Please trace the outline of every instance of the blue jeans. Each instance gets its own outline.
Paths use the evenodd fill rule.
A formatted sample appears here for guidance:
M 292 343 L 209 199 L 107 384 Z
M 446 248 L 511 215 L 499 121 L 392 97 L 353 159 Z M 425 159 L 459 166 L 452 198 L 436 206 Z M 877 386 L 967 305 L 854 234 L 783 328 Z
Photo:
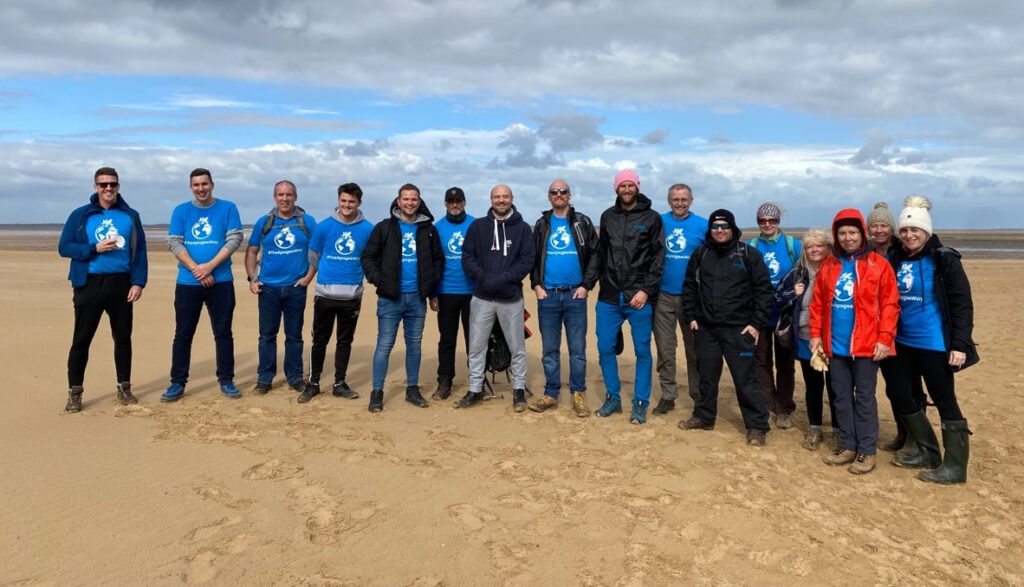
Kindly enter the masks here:
M 387 373 L 390 353 L 395 343 L 399 324 L 404 322 L 403 330 L 406 348 L 405 364 L 406 368 L 407 385 L 417 385 L 421 358 L 421 344 L 426 312 L 426 302 L 415 292 L 401 294 L 396 301 L 379 296 L 377 305 L 378 328 L 377 342 L 373 357 L 372 389 L 377 390 L 383 389 L 385 378 Z
M 285 342 L 284 374 L 289 383 L 303 380 L 303 365 L 302 361 L 303 347 L 302 332 L 307 291 L 307 287 L 279 286 L 272 286 L 264 284 L 258 298 L 258 321 L 259 333 L 257 382 L 271 384 L 276 374 L 277 337 L 283 315 Z
M 186 384 L 189 376 L 192 343 L 204 303 L 207 308 L 215 340 L 216 372 L 219 383 L 231 382 L 234 377 L 234 366 L 232 322 L 236 299 L 233 281 L 216 283 L 208 288 L 199 286 L 176 284 L 174 303 L 176 326 L 174 338 L 172 345 L 172 363 L 170 377 L 172 383 Z
M 558 292 L 548 290 L 547 297 L 538 301 L 538 318 L 542 340 L 542 363 L 546 380 L 545 387 L 545 394 L 557 399 L 559 395 L 561 370 L 560 361 L 560 349 L 563 322 L 565 327 L 570 366 L 569 387 L 571 391 L 586 391 L 586 361 L 587 308 L 586 299 L 572 299 L 574 291 Z
M 596 305 L 596 328 L 600 366 L 608 395 L 618 399 L 621 392 L 621 386 L 615 348 L 617 336 L 623 322 L 628 321 L 636 357 L 636 363 L 634 387 L 634 402 L 649 402 L 652 380 L 652 362 L 651 345 L 653 308 L 649 302 L 638 310 L 624 304 L 620 293 L 620 305 L 599 301 Z

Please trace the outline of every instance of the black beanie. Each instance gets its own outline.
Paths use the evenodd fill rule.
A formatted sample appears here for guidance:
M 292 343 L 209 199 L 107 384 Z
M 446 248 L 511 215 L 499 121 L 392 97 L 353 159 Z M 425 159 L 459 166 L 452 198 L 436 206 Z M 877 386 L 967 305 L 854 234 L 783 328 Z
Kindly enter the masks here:
M 717 221 L 724 221 L 729 223 L 730 227 L 736 228 L 735 217 L 731 211 L 724 209 L 718 209 L 709 215 L 708 224 L 708 229 L 711 230 L 711 224 Z

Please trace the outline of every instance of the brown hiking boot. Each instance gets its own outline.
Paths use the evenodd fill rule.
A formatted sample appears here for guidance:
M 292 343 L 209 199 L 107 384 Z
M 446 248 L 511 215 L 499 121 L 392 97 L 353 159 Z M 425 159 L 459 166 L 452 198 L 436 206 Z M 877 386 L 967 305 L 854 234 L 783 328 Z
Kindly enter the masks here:
M 826 465 L 835 466 L 847 465 L 853 462 L 857 457 L 856 451 L 839 448 L 835 450 L 832 454 L 824 458 L 823 460 Z M 872 463 L 875 461 L 872 457 Z
M 131 392 L 131 386 L 130 382 L 122 382 L 117 384 L 117 388 L 116 397 L 117 401 L 123 405 L 128 405 L 137 404 L 138 401 Z
M 685 430 L 714 430 L 714 422 L 709 422 L 702 420 L 695 416 L 693 416 L 687 420 L 683 420 L 678 423 L 678 428 Z
M 588 417 L 591 413 L 586 404 L 584 391 L 574 391 L 572 394 L 572 405 L 574 413 L 579 417 L 583 418 Z
M 82 411 L 82 395 L 84 391 L 83 386 L 72 386 L 69 390 L 67 404 L 66 402 L 65 411 L 71 413 L 76 413 Z
M 552 408 L 557 408 L 558 400 L 555 398 L 545 394 L 539 399 L 529 404 L 529 410 L 540 413 Z
M 856 458 L 853 463 L 847 468 L 851 474 L 862 475 L 870 472 L 874 470 L 876 460 L 875 455 L 857 454 Z

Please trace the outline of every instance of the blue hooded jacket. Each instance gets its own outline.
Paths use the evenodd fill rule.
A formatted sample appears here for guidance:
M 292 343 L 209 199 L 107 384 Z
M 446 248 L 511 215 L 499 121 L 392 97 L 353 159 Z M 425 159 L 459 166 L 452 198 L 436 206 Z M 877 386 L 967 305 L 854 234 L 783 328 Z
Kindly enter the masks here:
M 59 241 L 58 250 L 60 256 L 70 258 L 69 279 L 73 288 L 85 286 L 88 276 L 89 262 L 98 254 L 95 245 L 90 243 L 86 229 L 87 219 L 92 214 L 103 213 L 103 208 L 98 204 L 99 196 L 94 192 L 90 198 L 90 203 L 76 209 L 70 214 L 65 224 Z M 145 287 L 148 277 L 148 262 L 145 235 L 139 214 L 127 204 L 119 193 L 113 207 L 131 216 L 133 229 L 129 239 L 130 278 L 133 286 Z

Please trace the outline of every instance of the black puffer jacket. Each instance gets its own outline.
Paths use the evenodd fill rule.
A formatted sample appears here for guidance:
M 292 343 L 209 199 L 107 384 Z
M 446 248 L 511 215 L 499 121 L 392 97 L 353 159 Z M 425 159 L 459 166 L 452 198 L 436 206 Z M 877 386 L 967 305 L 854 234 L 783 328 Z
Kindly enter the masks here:
M 377 295 L 392 300 L 399 299 L 401 291 L 402 237 L 400 223 L 400 213 L 397 197 L 391 205 L 391 216 L 375 225 L 361 255 L 360 259 L 367 281 L 377 287 Z M 438 233 L 432 223 L 434 218 L 422 199 L 417 214 L 416 244 L 418 291 L 420 299 L 435 296 L 443 271 L 445 261 Z
M 762 255 L 754 248 L 741 241 L 741 231 L 734 227 L 732 240 L 722 244 L 715 243 L 709 230 L 704 244 L 692 255 L 688 265 L 682 293 L 683 317 L 687 323 L 696 320 L 700 325 L 715 326 L 751 326 L 760 330 L 766 326 L 774 300 L 774 290 Z
M 597 233 L 590 218 L 584 214 L 576 212 L 571 205 L 567 216 L 575 247 L 581 268 L 582 284 L 587 290 L 592 290 L 595 286 L 600 275 L 600 267 L 599 246 Z M 547 239 L 550 235 L 552 210 L 543 211 L 541 218 L 535 224 L 533 229 L 536 251 L 536 261 L 533 269 L 530 274 L 531 288 L 544 285 L 544 274 L 547 251 Z
M 654 303 L 661 281 L 665 263 L 664 232 L 661 216 L 651 208 L 651 200 L 642 194 L 637 194 L 637 205 L 627 211 L 621 208 L 621 199 L 617 198 L 614 205 L 602 213 L 600 223 L 600 247 L 601 269 L 599 301 L 618 304 L 621 293 L 625 304 L 640 290 L 648 293 L 648 303 Z

